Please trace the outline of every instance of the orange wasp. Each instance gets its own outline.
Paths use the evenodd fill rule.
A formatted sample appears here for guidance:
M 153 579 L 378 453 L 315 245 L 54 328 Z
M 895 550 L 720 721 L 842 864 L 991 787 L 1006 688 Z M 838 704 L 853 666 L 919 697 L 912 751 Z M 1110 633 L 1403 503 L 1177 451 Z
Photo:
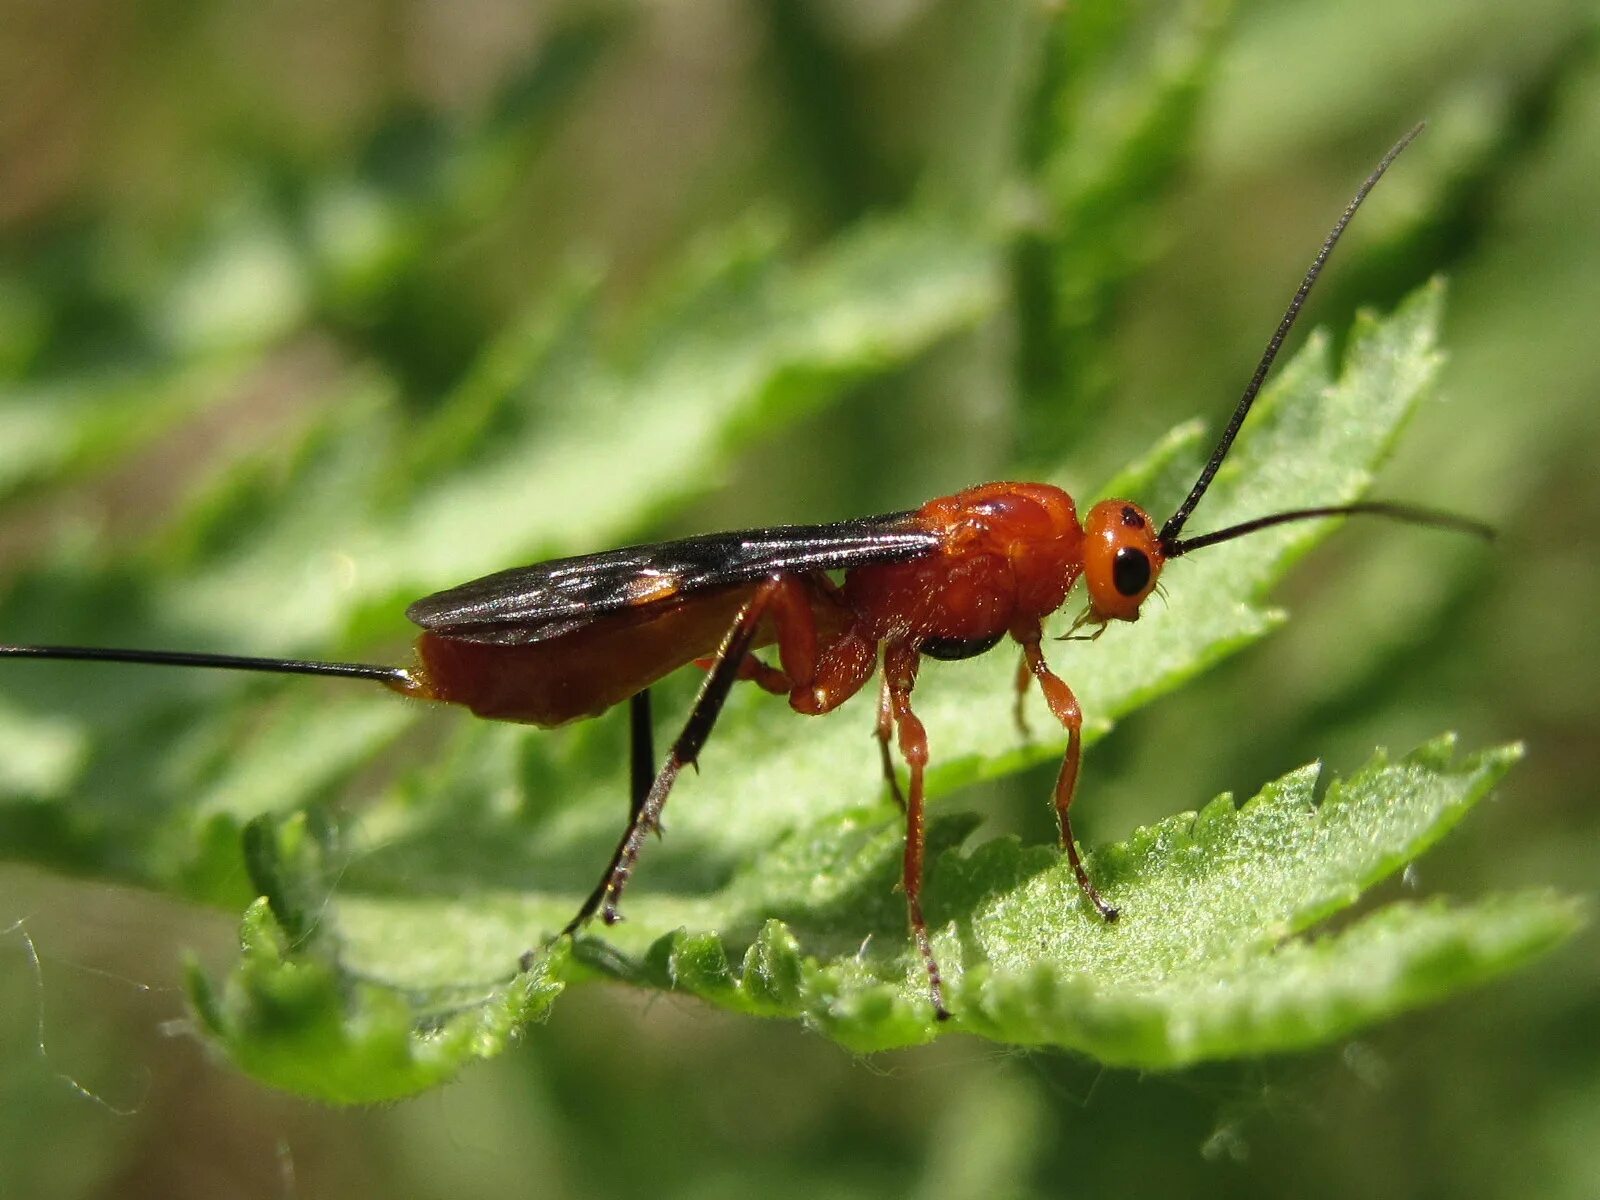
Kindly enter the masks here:
M 682 767 L 696 763 L 735 682 L 748 679 L 806 715 L 829 713 L 882 672 L 875 728 L 885 781 L 906 815 L 903 880 L 910 927 L 926 970 L 930 1000 L 941 1020 L 949 1015 L 921 904 L 928 739 L 912 703 L 921 659 L 959 660 L 983 654 L 1008 637 L 1020 647 L 1019 701 L 1035 680 L 1069 741 L 1053 792 L 1061 843 L 1086 898 L 1108 922 L 1118 914 L 1094 889 L 1078 853 L 1068 818 L 1080 769 L 1082 712 L 1070 686 L 1050 669 L 1042 650 L 1042 621 L 1062 608 L 1081 577 L 1088 604 L 1069 632 L 1096 638 L 1111 621 L 1134 622 L 1170 560 L 1274 525 L 1361 513 L 1492 537 L 1477 521 L 1383 501 L 1286 510 L 1187 539 L 1180 535 L 1224 460 L 1308 294 L 1350 220 L 1388 167 L 1421 130 L 1420 124 L 1391 148 L 1356 193 L 1326 238 L 1283 315 L 1214 451 L 1183 503 L 1159 526 L 1140 505 L 1120 498 L 1098 502 L 1081 522 L 1071 495 L 1046 483 L 994 482 L 929 501 L 918 509 L 825 525 L 786 526 L 722 533 L 566 558 L 503 571 L 418 600 L 406 613 L 422 629 L 410 667 L 75 646 L 0 646 L 0 656 L 126 662 L 369 679 L 411 697 L 463 705 L 481 717 L 551 727 L 595 716 L 626 700 L 631 708 L 631 810 L 627 826 L 598 884 L 565 928 L 571 934 L 597 914 L 610 925 L 647 833 L 659 829 L 663 807 Z M 649 688 L 690 662 L 708 669 L 685 725 L 658 766 L 654 757 Z M 894 741 L 909 771 L 902 793 L 891 754 Z M 776 664 L 755 652 L 775 646 Z

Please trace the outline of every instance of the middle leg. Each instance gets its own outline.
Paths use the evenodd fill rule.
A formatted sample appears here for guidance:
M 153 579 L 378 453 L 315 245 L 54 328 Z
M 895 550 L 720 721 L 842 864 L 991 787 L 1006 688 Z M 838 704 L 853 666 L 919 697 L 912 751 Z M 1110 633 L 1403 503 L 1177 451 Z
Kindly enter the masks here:
M 946 1020 L 951 1016 L 944 1003 L 942 973 L 933 951 L 921 903 L 925 842 L 924 801 L 924 776 L 929 754 L 925 728 L 910 706 L 910 696 L 915 683 L 918 663 L 918 652 L 906 643 L 892 643 L 885 649 L 884 668 L 890 708 L 898 733 L 899 749 L 910 770 L 905 808 L 906 830 L 902 882 L 907 904 L 908 920 L 928 976 L 929 990 L 937 1019 Z

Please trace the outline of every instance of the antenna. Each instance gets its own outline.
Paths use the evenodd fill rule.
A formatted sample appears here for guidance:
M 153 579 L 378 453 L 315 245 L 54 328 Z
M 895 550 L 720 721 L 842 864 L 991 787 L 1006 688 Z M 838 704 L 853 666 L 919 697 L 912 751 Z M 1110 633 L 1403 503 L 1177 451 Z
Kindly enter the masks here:
M 1413 127 L 1386 153 L 1358 190 L 1322 244 L 1267 345 L 1231 419 L 1209 460 L 1187 497 L 1161 528 L 1158 539 L 1168 557 L 1183 552 L 1172 548 L 1181 544 L 1178 536 L 1187 520 L 1205 493 L 1229 451 L 1302 307 L 1343 232 L 1370 192 L 1394 161 L 1424 129 L 1425 121 Z M 1193 550 L 1198 540 L 1191 540 L 1186 547 Z
M 1387 502 L 1376 501 L 1300 509 L 1275 513 L 1191 538 L 1162 544 L 1165 557 L 1171 559 L 1195 550 L 1231 540 L 1272 526 L 1307 519 L 1351 515 L 1376 515 L 1414 524 L 1466 533 L 1488 541 L 1493 541 L 1497 533 L 1491 526 L 1473 519 L 1442 511 Z

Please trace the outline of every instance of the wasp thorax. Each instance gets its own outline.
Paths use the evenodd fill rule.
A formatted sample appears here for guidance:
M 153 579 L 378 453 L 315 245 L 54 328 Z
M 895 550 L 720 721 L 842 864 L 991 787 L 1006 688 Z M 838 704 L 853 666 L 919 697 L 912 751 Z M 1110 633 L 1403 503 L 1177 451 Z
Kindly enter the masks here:
M 1084 574 L 1094 620 L 1137 621 L 1141 604 L 1156 585 L 1164 559 L 1157 532 L 1148 515 L 1138 506 L 1123 500 L 1107 500 L 1094 505 L 1085 521 Z

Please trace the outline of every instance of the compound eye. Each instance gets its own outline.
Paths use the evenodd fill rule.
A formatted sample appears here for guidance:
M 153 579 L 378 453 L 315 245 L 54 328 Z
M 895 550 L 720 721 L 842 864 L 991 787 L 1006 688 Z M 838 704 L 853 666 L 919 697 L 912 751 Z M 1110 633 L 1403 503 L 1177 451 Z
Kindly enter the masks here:
M 1117 550 L 1113 561 L 1112 576 L 1114 585 L 1118 593 L 1125 597 L 1134 598 L 1144 592 L 1150 581 L 1152 572 L 1150 560 L 1144 552 L 1135 548 L 1125 546 Z

